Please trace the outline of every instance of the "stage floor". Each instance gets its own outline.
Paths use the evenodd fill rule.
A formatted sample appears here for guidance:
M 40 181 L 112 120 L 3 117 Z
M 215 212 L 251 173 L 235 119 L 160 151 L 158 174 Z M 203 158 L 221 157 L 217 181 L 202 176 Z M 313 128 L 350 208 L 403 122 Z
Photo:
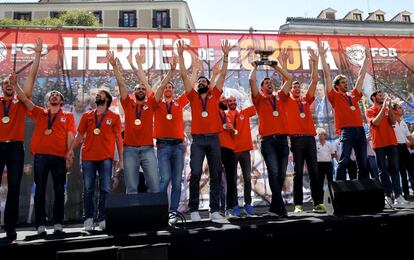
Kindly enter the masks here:
M 330 216 L 326 214 L 316 214 L 311 211 L 312 207 L 310 204 L 305 204 L 305 213 L 293 213 L 293 206 L 288 206 L 289 219 L 281 219 L 267 214 L 268 207 L 262 207 L 254 208 L 258 217 L 249 217 L 233 218 L 221 223 L 209 221 L 207 211 L 200 212 L 204 220 L 195 223 L 189 220 L 184 224 L 178 224 L 175 229 L 169 228 L 156 231 L 151 231 L 119 236 L 111 236 L 101 231 L 85 232 L 81 223 L 65 225 L 64 234 L 54 235 L 52 226 L 46 236 L 38 236 L 34 227 L 27 227 L 19 228 L 17 243 L 12 245 L 4 243 L 5 232 L 0 233 L 0 256 L 11 254 L 16 257 L 27 253 L 31 254 L 42 253 L 42 259 L 56 259 L 56 251 L 95 247 L 110 246 L 126 246 L 165 243 L 169 244 L 169 259 L 211 259 L 212 257 L 243 256 L 249 255 L 254 250 L 254 255 L 261 254 L 266 255 L 266 250 L 272 250 L 272 245 L 283 245 L 286 250 L 298 242 L 301 248 L 309 244 L 309 249 L 313 248 L 312 244 L 329 244 L 333 247 L 349 236 L 353 237 L 352 244 L 358 244 L 358 241 L 375 242 L 380 243 L 383 236 L 389 239 L 401 232 L 406 233 L 412 237 L 414 230 L 414 203 L 393 209 L 386 209 L 381 213 L 372 215 L 336 216 Z M 256 247 L 263 249 L 256 253 Z M 189 215 L 185 215 L 188 220 Z

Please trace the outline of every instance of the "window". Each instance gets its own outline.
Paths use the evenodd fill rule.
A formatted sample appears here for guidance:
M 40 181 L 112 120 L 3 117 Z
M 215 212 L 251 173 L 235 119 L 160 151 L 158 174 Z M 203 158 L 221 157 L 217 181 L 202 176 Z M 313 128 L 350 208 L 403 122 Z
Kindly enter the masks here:
M 120 11 L 119 22 L 119 27 L 136 27 L 137 25 L 136 11 Z
M 50 18 L 58 18 L 65 12 L 59 11 L 51 11 L 50 14 Z
M 171 28 L 169 10 L 154 10 L 153 13 L 153 28 Z
M 93 11 L 92 13 L 98 21 L 101 25 L 102 23 L 102 11 Z
M 379 21 L 384 21 L 384 15 L 378 14 L 376 16 L 376 20 Z
M 353 20 L 362 21 L 362 15 L 358 13 L 354 13 L 353 16 Z
M 410 16 L 408 15 L 402 15 L 402 19 L 405 23 L 406 22 L 410 23 L 411 21 Z
M 14 12 L 14 18 L 12 19 L 18 20 L 22 20 L 31 21 L 31 19 L 32 13 L 30 12 Z
M 335 20 L 335 13 L 333 12 L 327 12 L 326 15 L 326 19 L 333 20 Z

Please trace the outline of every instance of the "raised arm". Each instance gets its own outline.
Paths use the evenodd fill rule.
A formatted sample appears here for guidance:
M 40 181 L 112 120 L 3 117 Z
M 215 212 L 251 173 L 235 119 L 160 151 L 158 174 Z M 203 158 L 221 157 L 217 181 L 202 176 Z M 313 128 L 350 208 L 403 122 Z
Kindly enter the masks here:
M 281 90 L 287 95 L 289 95 L 289 92 L 292 86 L 293 76 L 283 68 L 280 67 L 276 65 L 273 66 L 273 67 L 278 73 L 282 75 L 282 78 L 285 78 L 286 80 L 283 84 Z
M 288 51 L 285 47 L 284 49 L 282 49 L 278 57 L 278 60 L 280 65 L 283 69 L 287 71 L 287 61 L 289 57 Z M 282 82 L 284 83 L 287 79 L 284 77 L 282 77 Z
M 108 51 L 107 54 L 107 58 L 108 62 L 112 65 L 113 69 L 118 85 L 121 99 L 124 100 L 128 95 L 128 89 L 127 89 L 125 81 L 122 75 L 121 74 L 119 66 L 119 62 L 117 58 L 115 60 L 114 55 L 114 53 L 110 51 Z
M 142 64 L 145 58 L 145 53 L 146 52 L 142 51 L 138 53 L 137 53 L 135 57 L 137 65 L 137 76 L 139 80 L 146 88 L 147 92 L 147 96 L 149 96 L 153 93 L 153 89 L 152 88 L 149 84 L 147 78 L 143 69 Z
M 308 48 L 309 60 L 310 58 L 311 66 L 311 82 L 307 91 L 307 93 L 306 95 L 311 98 L 313 98 L 315 93 L 318 80 L 318 65 L 319 57 L 315 52 L 315 51 L 310 48 Z
M 36 44 L 34 49 L 35 53 L 35 58 L 31 67 L 30 73 L 29 74 L 24 84 L 24 86 L 23 90 L 25 95 L 27 96 L 30 100 L 32 96 L 32 92 L 39 66 L 40 62 L 42 47 L 43 42 L 41 38 L 36 39 Z
M 325 83 L 326 93 L 328 93 L 333 89 L 333 85 L 332 80 L 330 74 L 330 69 L 326 61 L 326 54 L 327 50 L 323 45 L 321 42 L 318 47 L 318 51 L 319 55 L 320 56 L 324 74 L 324 79 Z
M 180 76 L 182 79 L 185 90 L 186 93 L 190 93 L 193 87 L 188 77 L 187 72 L 185 66 L 183 54 L 185 46 L 184 47 L 184 42 L 180 40 L 177 44 L 177 48 L 179 60 L 179 72 Z
M 365 46 L 365 59 L 363 64 L 359 72 L 359 73 L 355 86 L 358 92 L 362 93 L 363 83 L 367 70 L 368 64 L 371 58 L 371 52 L 369 47 L 367 46 Z
M 170 60 L 170 69 L 166 76 L 165 76 L 161 82 L 159 87 L 158 87 L 156 92 L 155 97 L 156 102 L 158 102 L 161 98 L 163 94 L 165 87 L 170 80 L 172 75 L 174 72 L 176 68 L 177 63 L 177 59 L 175 56 L 171 59 Z
M 212 75 L 210 79 L 210 84 L 214 86 L 215 86 L 215 83 L 217 78 L 220 73 L 220 68 L 218 63 L 217 63 L 213 65 Z
M 17 77 L 16 73 L 12 72 L 14 73 L 10 76 L 10 82 L 18 96 L 18 97 L 23 104 L 25 105 L 28 110 L 28 111 L 32 111 L 35 106 L 33 102 L 27 97 L 19 85 L 17 81 Z
M 378 127 L 380 124 L 383 118 L 385 113 L 389 107 L 390 105 L 390 99 L 391 98 L 388 97 L 384 98 L 384 101 L 380 111 L 377 116 L 373 119 L 372 118 L 371 124 Z M 395 117 L 393 113 L 393 119 L 394 119 L 392 124 L 395 124 Z M 390 116 L 390 112 L 389 110 L 389 114 Z M 391 124 L 391 119 L 390 122 Z
M 202 70 L 202 64 L 199 58 L 195 55 L 193 55 L 192 72 L 191 79 L 191 83 L 192 87 L 196 82 L 198 77 L 199 72 Z
M 218 78 L 216 86 L 218 90 L 222 91 L 223 90 L 224 82 L 226 77 L 228 64 L 228 54 L 231 48 L 231 47 L 228 41 L 226 40 L 222 43 L 221 47 L 223 52 L 223 63 L 220 74 L 219 78 Z
M 257 64 L 258 63 L 254 62 L 252 64 L 253 67 L 249 75 L 249 83 L 251 90 L 252 96 L 255 97 L 259 94 L 259 90 L 256 81 Z

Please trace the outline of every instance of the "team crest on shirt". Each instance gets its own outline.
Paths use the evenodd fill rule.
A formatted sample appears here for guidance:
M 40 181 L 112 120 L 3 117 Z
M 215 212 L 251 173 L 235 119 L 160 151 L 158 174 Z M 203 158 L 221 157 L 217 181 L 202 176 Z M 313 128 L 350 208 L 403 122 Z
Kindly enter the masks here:
M 244 120 L 244 116 L 242 115 L 240 115 L 240 120 Z
M 301 104 L 302 103 L 304 105 L 308 104 L 307 103 L 306 100 L 302 100 Z
M 146 106 L 145 104 L 143 107 L 144 110 L 147 110 L 148 108 L 147 104 Z
M 347 92 L 346 91 L 347 96 L 352 97 L 350 98 L 355 98 L 355 95 L 351 94 L 353 93 Z
M 14 97 L 13 102 L 15 104 L 19 103 L 19 101 L 16 97 L 15 99 Z
M 112 121 L 111 119 L 107 119 L 106 122 L 107 125 L 111 125 Z
M 174 105 L 177 107 L 180 105 L 176 102 L 174 102 Z
M 61 122 L 65 123 L 66 121 L 66 117 L 62 117 L 60 118 L 60 122 Z

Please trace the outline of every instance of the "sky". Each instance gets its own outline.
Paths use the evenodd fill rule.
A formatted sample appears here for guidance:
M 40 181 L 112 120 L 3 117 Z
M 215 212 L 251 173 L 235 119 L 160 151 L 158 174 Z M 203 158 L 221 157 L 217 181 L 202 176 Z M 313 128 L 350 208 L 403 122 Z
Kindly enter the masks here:
M 279 26 L 285 23 L 286 17 L 311 17 L 316 18 L 320 11 L 329 7 L 337 10 L 337 18 L 342 18 L 350 11 L 357 8 L 364 12 L 363 19 L 367 17 L 369 12 L 380 9 L 386 12 L 385 19 L 389 20 L 401 11 L 405 10 L 414 13 L 414 0 L 309 0 L 288 0 L 284 1 L 276 0 L 187 0 L 195 25 L 197 29 L 243 29 L 247 30 L 251 27 L 257 30 L 278 30 Z M 0 2 L 37 2 L 37 0 L 0 0 Z M 414 21 L 414 14 L 412 17 Z

